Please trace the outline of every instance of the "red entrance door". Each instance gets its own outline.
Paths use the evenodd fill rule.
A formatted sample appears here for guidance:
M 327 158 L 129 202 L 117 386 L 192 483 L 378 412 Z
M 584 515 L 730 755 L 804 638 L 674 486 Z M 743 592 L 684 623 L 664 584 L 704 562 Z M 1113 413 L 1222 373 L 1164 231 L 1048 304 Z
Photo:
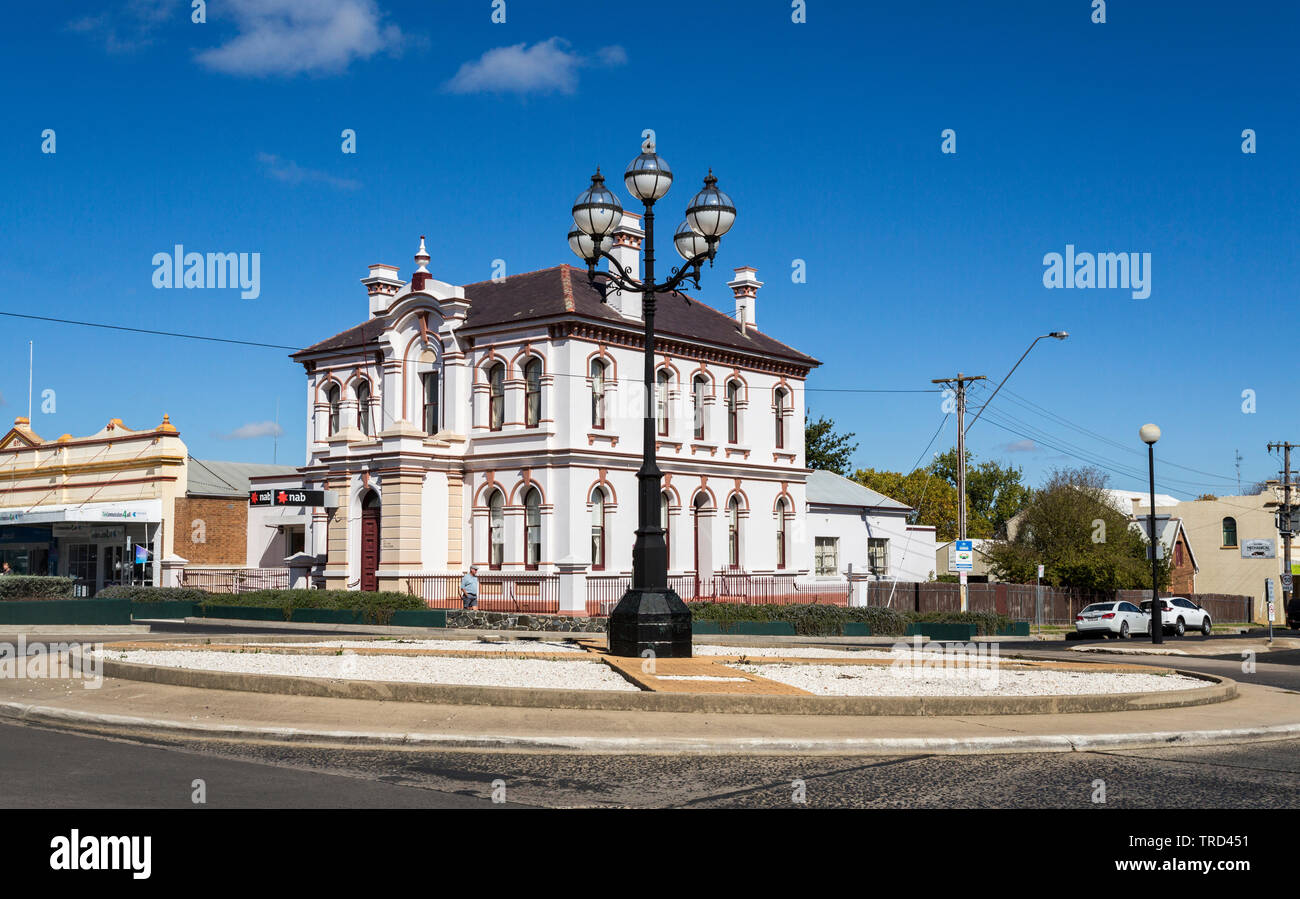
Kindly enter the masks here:
M 361 537 L 361 566 L 360 589 L 369 592 L 378 591 L 377 570 L 379 562 L 380 516 L 380 509 L 377 496 L 371 491 L 363 502 Z

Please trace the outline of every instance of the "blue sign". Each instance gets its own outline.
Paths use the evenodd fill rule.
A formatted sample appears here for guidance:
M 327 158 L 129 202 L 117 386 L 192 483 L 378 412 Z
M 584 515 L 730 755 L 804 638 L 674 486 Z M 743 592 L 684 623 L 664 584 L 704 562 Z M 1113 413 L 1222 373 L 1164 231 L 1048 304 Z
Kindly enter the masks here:
M 957 540 L 954 545 L 955 567 L 957 571 L 973 571 L 973 541 L 969 540 Z

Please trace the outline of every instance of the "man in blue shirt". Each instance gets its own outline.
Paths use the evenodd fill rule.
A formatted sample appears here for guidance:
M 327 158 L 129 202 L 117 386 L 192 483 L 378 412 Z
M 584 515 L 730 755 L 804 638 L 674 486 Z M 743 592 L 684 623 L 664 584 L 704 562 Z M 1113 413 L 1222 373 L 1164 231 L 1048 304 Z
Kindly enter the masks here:
M 461 597 L 464 609 L 477 608 L 479 589 L 479 584 L 476 574 L 478 565 L 471 565 L 467 574 L 462 578 L 460 585 Z

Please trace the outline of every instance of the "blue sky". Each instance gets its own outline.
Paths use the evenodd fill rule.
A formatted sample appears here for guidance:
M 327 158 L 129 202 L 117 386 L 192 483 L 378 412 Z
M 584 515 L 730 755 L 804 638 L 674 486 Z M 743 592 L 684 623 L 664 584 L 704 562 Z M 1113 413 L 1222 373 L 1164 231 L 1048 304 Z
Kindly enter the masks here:
M 1106 24 L 1092 24 L 1089 0 L 808 4 L 806 24 L 794 24 L 786 0 L 638 5 L 506 1 L 506 23 L 492 23 L 492 2 L 212 0 L 198 25 L 186 0 L 132 0 L 118 3 L 25 5 L 9 13 L 0 62 L 6 112 L 0 130 L 0 310 L 301 346 L 363 320 L 366 265 L 388 261 L 409 272 L 419 234 L 426 234 L 435 278 L 461 284 L 489 278 L 496 258 L 513 274 L 573 260 L 565 242 L 571 203 L 596 165 L 619 174 L 650 127 L 679 181 L 659 210 L 669 229 L 709 165 L 740 208 L 701 296 L 729 313 L 731 268 L 758 268 L 760 328 L 824 361 L 809 381 L 811 408 L 858 434 L 857 466 L 910 470 L 944 419 L 937 393 L 834 393 L 839 388 L 918 390 L 960 370 L 1000 379 L 1036 335 L 1064 328 L 1068 341 L 1041 341 L 969 436 L 974 454 L 1022 465 L 1032 483 L 1054 467 L 1101 461 L 1119 488 L 1146 486 L 1138 425 L 1153 419 L 1164 431 L 1158 488 L 1181 497 L 1235 488 L 1237 450 L 1246 485 L 1277 471 L 1268 441 L 1300 438 L 1287 380 L 1295 369 L 1281 338 L 1295 331 L 1297 163 L 1295 5 L 1249 2 L 1109 3 Z M 282 350 L 215 344 L 0 317 L 0 417 L 27 414 L 27 340 L 35 340 L 35 429 L 45 437 L 93 432 L 112 416 L 144 428 L 169 413 L 195 456 L 270 462 L 273 439 L 264 435 L 279 403 L 279 462 L 303 459 L 305 377 Z M 155 290 L 151 258 L 179 243 L 194 251 L 261 253 L 261 296 L 242 300 L 236 290 Z M 1151 297 L 1139 301 L 1123 290 L 1047 290 L 1042 257 L 1070 244 L 1080 251 L 1151 253 Z M 942 130 L 956 131 L 956 155 L 940 153 Z M 357 153 L 342 153 L 342 129 L 356 129 Z M 1240 151 L 1245 128 L 1257 132 L 1258 153 Z M 41 153 L 43 130 L 54 129 L 57 153 Z M 794 259 L 806 261 L 807 283 L 791 282 Z M 929 452 L 953 443 L 951 418 Z M 55 412 L 40 411 L 44 389 L 55 390 Z M 1243 412 L 1244 390 L 1254 391 L 1256 412 Z

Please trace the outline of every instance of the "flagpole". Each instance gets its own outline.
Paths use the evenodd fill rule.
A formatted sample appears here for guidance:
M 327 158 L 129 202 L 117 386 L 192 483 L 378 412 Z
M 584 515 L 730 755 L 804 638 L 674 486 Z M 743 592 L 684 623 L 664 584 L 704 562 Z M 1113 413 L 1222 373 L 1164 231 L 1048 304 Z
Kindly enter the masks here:
M 34 355 L 34 342 L 29 339 L 29 364 L 28 421 L 30 427 L 32 412 L 32 390 L 33 376 L 32 378 Z

